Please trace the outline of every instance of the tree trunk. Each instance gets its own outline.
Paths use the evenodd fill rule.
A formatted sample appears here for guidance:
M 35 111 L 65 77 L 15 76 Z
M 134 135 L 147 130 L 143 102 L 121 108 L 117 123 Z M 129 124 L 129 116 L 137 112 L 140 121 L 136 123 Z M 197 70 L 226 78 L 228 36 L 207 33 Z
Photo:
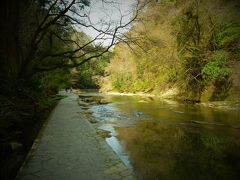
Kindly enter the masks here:
M 1 84 L 5 84 L 2 86 L 8 86 L 10 87 L 16 82 L 20 65 L 21 63 L 20 58 L 18 38 L 19 18 L 19 9 L 20 1 L 18 0 L 4 0 L 0 5 L 0 59 L 1 63 L 0 70 L 0 76 Z M 2 88 L 6 88 L 8 87 L 4 87 Z

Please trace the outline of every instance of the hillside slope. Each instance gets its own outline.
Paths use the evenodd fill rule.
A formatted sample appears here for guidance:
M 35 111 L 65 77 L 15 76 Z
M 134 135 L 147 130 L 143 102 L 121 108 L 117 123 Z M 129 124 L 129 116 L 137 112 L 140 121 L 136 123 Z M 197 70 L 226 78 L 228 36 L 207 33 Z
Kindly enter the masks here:
M 187 100 L 200 101 L 231 100 L 236 100 L 240 95 L 239 74 L 240 60 L 240 6 L 238 0 L 232 0 L 228 1 L 220 0 L 163 0 L 160 2 L 152 1 L 141 14 L 140 21 L 134 25 L 130 31 L 124 35 L 135 40 L 130 46 L 125 44 L 120 44 L 115 47 L 112 60 L 106 69 L 105 76 L 101 78 L 100 83 L 103 91 L 135 92 L 146 92 L 158 95 L 166 95 L 167 97 Z

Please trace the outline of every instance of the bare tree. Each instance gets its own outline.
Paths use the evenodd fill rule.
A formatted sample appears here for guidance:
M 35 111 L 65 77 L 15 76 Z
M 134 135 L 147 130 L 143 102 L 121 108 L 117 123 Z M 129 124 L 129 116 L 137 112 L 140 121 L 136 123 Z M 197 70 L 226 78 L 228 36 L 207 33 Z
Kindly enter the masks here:
M 119 11 L 119 18 L 117 22 L 112 20 L 111 16 L 107 19 L 100 19 L 99 22 L 93 22 L 89 13 L 86 9 L 91 3 L 87 0 L 73 0 L 69 1 L 65 0 L 54 0 L 42 7 L 44 14 L 39 17 L 39 23 L 32 36 L 30 45 L 25 58 L 23 58 L 19 74 L 24 76 L 28 72 L 27 76 L 35 74 L 36 72 L 49 71 L 58 68 L 68 67 L 70 68 L 80 66 L 90 60 L 101 56 L 107 52 L 116 44 L 122 42 L 128 43 L 134 41 L 123 33 L 137 18 L 141 9 L 146 5 L 137 1 L 133 11 L 133 16 L 127 21 L 123 19 L 128 15 L 122 13 L 120 8 L 117 6 L 115 1 L 106 1 L 102 0 L 103 5 L 109 5 L 116 10 Z M 39 49 L 39 47 L 46 37 L 53 37 L 70 48 L 61 51 L 44 53 L 44 55 L 36 56 Z M 78 35 L 78 31 L 82 28 L 89 29 L 96 32 L 96 36 L 84 41 L 79 40 Z M 53 27 L 59 27 L 63 28 L 72 27 L 75 32 L 75 36 L 64 36 L 64 34 L 58 33 L 53 30 Z M 50 58 L 61 59 L 61 61 L 53 61 L 50 63 L 45 63 Z M 110 43 L 103 45 L 104 40 Z

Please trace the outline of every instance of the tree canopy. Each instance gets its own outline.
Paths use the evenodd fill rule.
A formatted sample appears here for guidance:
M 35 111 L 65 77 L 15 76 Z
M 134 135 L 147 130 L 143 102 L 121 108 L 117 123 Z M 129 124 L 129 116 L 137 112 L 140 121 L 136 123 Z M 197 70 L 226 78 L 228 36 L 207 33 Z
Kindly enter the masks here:
M 135 9 L 135 13 L 129 21 L 124 21 L 124 14 L 121 14 L 118 22 L 107 19 L 102 19 L 97 23 L 92 21 L 86 9 L 91 5 L 91 0 L 73 0 L 69 1 L 63 0 L 27 0 L 23 1 L 13 0 L 6 0 L 1 3 L 0 11 L 1 13 L 0 52 L 1 64 L 0 75 L 2 86 L 14 87 L 20 81 L 32 78 L 36 73 L 54 70 L 60 68 L 71 68 L 80 66 L 92 59 L 97 58 L 108 52 L 111 47 L 122 41 L 127 43 L 130 39 L 123 35 L 122 30 L 129 27 L 132 22 L 136 20 L 140 9 L 144 6 L 137 2 Z M 81 28 L 88 28 L 97 32 L 96 37 L 89 37 L 81 31 Z M 110 43 L 105 47 L 99 40 L 103 41 L 107 39 Z M 102 1 L 102 3 L 106 3 L 110 4 L 115 2 Z

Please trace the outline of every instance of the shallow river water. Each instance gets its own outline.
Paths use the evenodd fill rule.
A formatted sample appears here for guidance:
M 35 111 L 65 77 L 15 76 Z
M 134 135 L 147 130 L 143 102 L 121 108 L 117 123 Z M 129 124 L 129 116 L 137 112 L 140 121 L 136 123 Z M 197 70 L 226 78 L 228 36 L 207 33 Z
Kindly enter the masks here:
M 240 114 L 239 105 L 232 107 L 223 104 L 217 107 L 209 106 L 205 106 L 198 104 L 190 104 L 167 100 L 163 100 L 150 97 L 130 96 L 108 95 L 93 93 L 86 93 L 79 96 L 94 97 L 99 103 L 92 104 L 89 110 L 98 122 L 95 126 L 100 129 L 111 131 L 112 137 L 106 139 L 107 142 L 123 161 L 136 175 L 138 179 L 194 179 L 240 179 Z

